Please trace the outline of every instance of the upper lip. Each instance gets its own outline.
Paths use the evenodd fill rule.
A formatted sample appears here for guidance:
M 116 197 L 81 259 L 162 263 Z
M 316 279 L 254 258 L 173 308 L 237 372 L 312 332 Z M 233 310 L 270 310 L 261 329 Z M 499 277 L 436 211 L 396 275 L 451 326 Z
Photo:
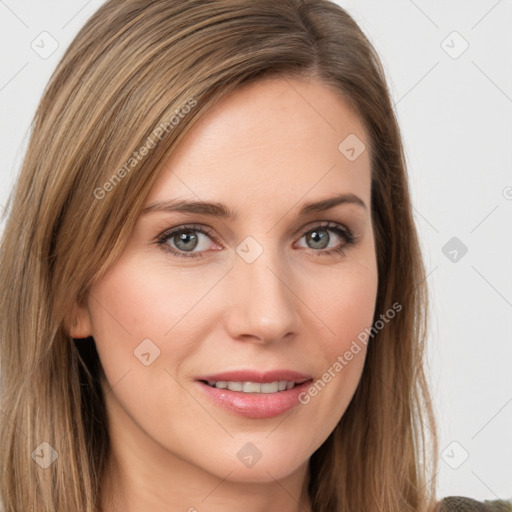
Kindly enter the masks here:
M 300 384 L 313 378 L 309 375 L 295 371 L 286 369 L 278 369 L 263 372 L 254 370 L 237 370 L 224 372 L 215 374 L 211 374 L 198 377 L 197 380 L 210 381 L 252 382 L 259 383 L 269 383 L 277 381 L 283 381 L 299 383 Z

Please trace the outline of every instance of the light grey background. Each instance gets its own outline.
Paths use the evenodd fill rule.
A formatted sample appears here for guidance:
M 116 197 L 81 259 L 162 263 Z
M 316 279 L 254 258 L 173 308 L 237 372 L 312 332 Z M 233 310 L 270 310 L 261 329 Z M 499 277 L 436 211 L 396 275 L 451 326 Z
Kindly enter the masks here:
M 440 464 L 438 495 L 467 495 L 481 500 L 512 497 L 512 264 L 512 175 L 511 171 L 512 113 L 512 4 L 510 0 L 455 1 L 369 0 L 354 2 L 338 1 L 350 12 L 377 48 L 387 72 L 406 147 L 416 219 L 425 256 L 432 303 L 429 343 L 430 376 L 439 424 Z M 3 211 L 25 148 L 29 125 L 43 90 L 63 51 L 89 16 L 104 2 L 100 0 L 33 0 L 0 0 L 0 188 L 0 207 Z M 49 56 L 54 41 L 59 47 Z

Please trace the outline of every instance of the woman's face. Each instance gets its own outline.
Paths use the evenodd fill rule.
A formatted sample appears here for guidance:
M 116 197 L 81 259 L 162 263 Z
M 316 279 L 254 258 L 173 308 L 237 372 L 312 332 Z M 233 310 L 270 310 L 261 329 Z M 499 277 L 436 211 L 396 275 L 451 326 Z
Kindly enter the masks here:
M 105 391 L 114 451 L 123 462 L 157 468 L 179 468 L 182 473 L 199 471 L 237 482 L 268 482 L 305 470 L 309 457 L 325 441 L 343 415 L 359 382 L 366 351 L 363 343 L 352 343 L 373 320 L 378 280 L 372 223 L 369 142 L 360 120 L 337 93 L 319 80 L 269 79 L 246 85 L 221 100 L 192 130 L 174 152 L 146 201 L 147 211 L 141 215 L 123 255 L 92 288 L 87 302 L 79 311 L 79 323 L 72 336 L 93 335 L 106 376 Z M 341 196 L 345 198 L 323 208 L 311 206 Z M 307 390 L 316 382 L 316 392 Z

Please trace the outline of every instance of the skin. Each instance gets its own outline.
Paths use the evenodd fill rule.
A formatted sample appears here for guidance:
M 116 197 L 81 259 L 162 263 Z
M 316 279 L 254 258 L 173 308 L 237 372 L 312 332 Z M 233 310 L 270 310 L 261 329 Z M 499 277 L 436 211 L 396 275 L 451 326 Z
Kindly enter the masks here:
M 174 198 L 221 202 L 238 214 L 236 221 L 199 214 L 154 211 L 141 215 L 124 252 L 107 273 L 91 288 L 87 301 L 77 311 L 78 323 L 70 329 L 73 337 L 93 336 L 106 374 L 105 389 L 112 453 L 102 501 L 103 511 L 238 511 L 258 512 L 311 510 L 303 491 L 308 480 L 308 459 L 334 429 L 352 398 L 360 378 L 366 351 L 365 347 L 306 405 L 300 404 L 277 418 L 248 419 L 218 406 L 204 394 L 195 379 L 201 375 L 237 369 L 293 369 L 319 379 L 350 346 L 360 332 L 372 325 L 378 280 L 370 201 L 371 191 L 369 150 L 350 162 L 337 147 L 350 134 L 356 134 L 369 149 L 369 141 L 361 121 L 335 89 L 316 79 L 269 78 L 246 85 L 225 97 L 189 132 L 168 161 L 145 204 Z M 198 258 L 175 257 L 154 242 L 156 237 L 168 229 L 191 223 L 210 228 L 215 238 L 197 232 L 199 246 L 187 245 Z M 304 202 L 317 201 L 342 193 L 356 194 L 367 206 L 348 203 L 301 218 L 297 215 Z M 357 234 L 355 245 L 346 245 L 344 238 L 323 227 L 324 246 L 307 237 L 311 230 L 327 220 Z M 143 339 L 151 339 L 161 354 L 147 367 L 133 353 Z M 235 250 L 250 235 L 264 252 L 249 264 Z M 237 457 L 237 452 L 249 441 L 261 451 L 262 458 L 249 469 Z M 179 251 L 179 239 L 174 235 L 166 244 Z M 344 253 L 321 254 L 327 250 L 345 245 Z

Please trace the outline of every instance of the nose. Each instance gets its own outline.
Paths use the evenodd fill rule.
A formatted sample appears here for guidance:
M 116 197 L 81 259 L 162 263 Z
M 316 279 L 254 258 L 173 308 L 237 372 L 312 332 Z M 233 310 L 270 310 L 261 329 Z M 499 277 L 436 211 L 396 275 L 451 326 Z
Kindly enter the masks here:
M 233 339 L 263 344 L 277 343 L 284 339 L 289 340 L 297 331 L 299 319 L 297 308 L 300 301 L 293 290 L 292 274 L 277 249 L 273 252 L 267 249 L 254 261 L 249 263 L 241 257 L 237 256 L 235 260 L 234 267 L 227 277 L 231 297 L 230 306 L 226 313 L 227 330 Z

